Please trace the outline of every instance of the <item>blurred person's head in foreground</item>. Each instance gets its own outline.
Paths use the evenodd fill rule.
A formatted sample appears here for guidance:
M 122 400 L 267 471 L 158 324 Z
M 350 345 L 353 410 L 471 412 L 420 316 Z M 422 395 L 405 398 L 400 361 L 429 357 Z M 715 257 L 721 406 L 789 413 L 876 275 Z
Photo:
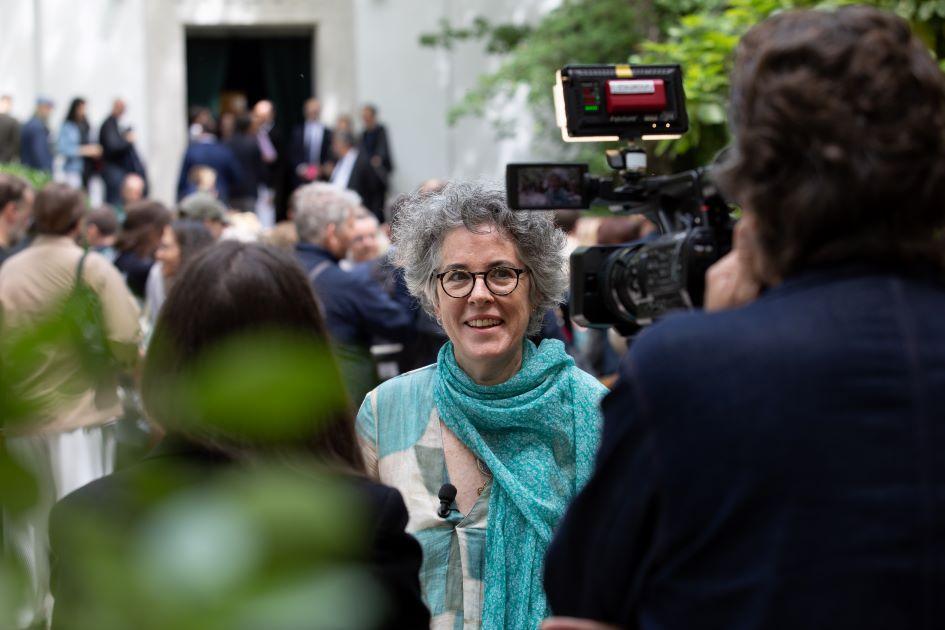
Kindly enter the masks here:
M 363 472 L 364 468 L 351 417 L 344 405 L 327 406 L 313 399 L 311 409 L 295 409 L 309 420 L 284 433 L 255 432 L 254 427 L 207 424 L 202 416 L 189 406 L 186 395 L 178 395 L 177 385 L 189 382 L 191 369 L 199 368 L 208 355 L 230 343 L 237 343 L 262 331 L 283 335 L 301 345 L 327 346 L 326 328 L 308 281 L 291 254 L 264 245 L 225 241 L 203 250 L 184 267 L 168 295 L 156 324 L 142 379 L 143 400 L 150 417 L 169 432 L 181 434 L 205 446 L 238 457 L 249 457 L 262 452 L 302 451 L 349 471 Z M 275 352 L 269 359 L 278 363 L 266 367 L 275 370 L 292 366 L 292 357 Z M 340 386 L 340 377 L 329 355 L 325 353 L 323 366 Z M 260 417 L 255 421 L 262 423 L 278 423 L 279 417 Z M 234 359 L 252 361 L 254 357 L 237 355 Z
M 12 111 L 13 103 L 13 98 L 9 95 L 5 94 L 0 96 L 0 114 L 8 114 Z
M 300 187 L 293 196 L 295 208 L 294 221 L 300 242 L 313 244 L 326 250 L 339 260 L 345 257 L 350 246 L 355 220 L 360 212 L 361 200 L 357 194 L 329 184 L 317 182 Z
M 146 184 L 144 179 L 138 173 L 129 173 L 123 179 L 120 193 L 123 206 L 127 207 L 130 204 L 140 201 L 144 199 Z
M 0 172 L 0 247 L 6 247 L 16 244 L 26 233 L 31 220 L 34 195 L 32 188 L 26 180 L 18 176 Z
M 107 205 L 103 205 L 86 213 L 84 220 L 84 240 L 90 248 L 100 251 L 113 247 L 117 239 L 119 228 L 119 221 L 114 209 Z
M 775 282 L 788 275 L 827 265 L 859 263 L 912 267 L 942 266 L 943 247 L 937 233 L 945 222 L 945 79 L 928 49 L 903 19 L 878 9 L 856 6 L 830 11 L 799 11 L 776 15 L 748 31 L 738 47 L 732 76 L 731 117 L 734 142 L 717 175 L 725 194 L 745 210 L 743 242 L 756 251 L 754 270 L 763 281 Z
M 50 183 L 45 186 L 36 196 L 33 207 L 34 225 L 37 234 L 48 236 L 78 236 L 79 227 L 86 208 L 85 199 L 81 192 L 73 189 L 64 184 Z
M 162 203 L 152 200 L 146 200 L 129 205 L 126 209 L 126 215 L 115 246 L 119 252 L 132 252 L 138 257 L 144 259 L 152 259 L 158 247 L 165 227 L 171 223 L 172 217 L 171 213 Z
M 214 237 L 202 222 L 188 219 L 182 219 L 174 222 L 164 228 L 160 244 L 155 255 L 156 260 L 162 263 L 161 268 L 165 280 L 171 280 L 175 278 L 184 264 L 202 250 L 215 242 Z
M 379 225 L 377 218 L 372 214 L 364 210 L 357 214 L 352 226 L 351 238 L 347 256 L 354 262 L 363 262 L 372 260 L 380 256 Z
M 215 240 L 221 237 L 228 222 L 226 208 L 222 202 L 214 195 L 203 191 L 199 191 L 189 195 L 180 201 L 178 209 L 181 218 L 202 222 L 210 232 Z

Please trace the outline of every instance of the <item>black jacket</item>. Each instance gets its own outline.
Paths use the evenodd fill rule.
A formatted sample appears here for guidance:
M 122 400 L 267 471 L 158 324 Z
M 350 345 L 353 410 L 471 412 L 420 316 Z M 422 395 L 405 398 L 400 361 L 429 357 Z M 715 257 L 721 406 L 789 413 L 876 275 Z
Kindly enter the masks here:
M 96 594 L 102 586 L 87 577 L 117 558 L 126 558 L 133 553 L 143 525 L 152 517 L 156 506 L 163 508 L 179 497 L 198 496 L 203 485 L 235 470 L 235 464 L 225 456 L 182 441 L 169 441 L 149 457 L 137 464 L 91 483 L 67 496 L 55 506 L 50 519 L 50 533 L 52 576 L 51 589 L 55 598 L 54 629 L 85 628 L 81 623 L 84 612 L 117 600 L 97 600 Z M 372 576 L 386 605 L 386 612 L 376 627 L 392 630 L 402 628 L 429 628 L 430 615 L 422 601 L 418 574 L 422 556 L 420 544 L 404 530 L 409 517 L 399 491 L 363 478 L 346 478 L 338 481 L 349 486 L 347 493 L 354 504 L 344 503 L 344 509 L 352 508 L 351 530 L 363 535 L 363 545 L 359 551 L 333 551 L 317 539 L 325 533 L 313 532 L 313 544 L 297 549 L 277 550 L 283 559 L 304 566 L 297 554 L 312 554 L 312 564 L 299 579 L 306 580 L 321 568 L 362 567 Z M 313 626 L 317 620 L 335 618 L 332 609 L 312 609 Z M 123 621 L 133 623 L 136 615 L 149 616 L 149 610 L 135 611 L 130 605 L 125 611 Z M 279 540 L 267 540 L 266 545 L 278 549 Z M 135 600 L 121 599 L 125 605 Z M 281 527 L 296 525 L 282 522 Z M 119 587 L 114 581 L 108 588 Z M 325 508 L 343 509 L 334 505 Z
M 264 168 L 257 140 L 254 135 L 236 133 L 224 143 L 232 153 L 240 167 L 241 177 L 230 185 L 229 198 L 256 198 L 259 185 L 264 177 Z
M 99 141 L 103 150 L 102 159 L 106 163 L 115 165 L 129 171 L 131 170 L 128 165 L 130 154 L 133 148 L 133 144 L 127 141 L 122 134 L 118 126 L 118 120 L 113 114 L 106 118 L 101 127 L 99 133 Z
M 388 175 L 394 170 L 392 154 L 387 135 L 386 129 L 383 125 L 377 124 L 373 130 L 366 130 L 362 133 L 360 141 L 360 148 L 370 157 L 377 156 L 381 158 L 381 166 Z
M 547 554 L 545 585 L 553 613 L 655 630 L 736 628 L 764 630 L 945 628 L 945 427 L 945 287 L 939 282 L 861 267 L 808 273 L 788 280 L 744 308 L 713 314 L 695 313 L 671 317 L 641 333 L 622 364 L 618 384 L 604 402 L 604 432 L 593 477 L 569 509 Z
M 363 150 L 358 152 L 347 187 L 360 195 L 364 206 L 374 214 L 380 222 L 384 223 L 384 202 L 387 185 L 386 176 L 382 168 L 377 168 L 371 164 L 369 156 Z
M 303 124 L 293 128 L 290 145 L 289 156 L 291 166 L 294 170 L 298 165 L 309 163 L 309 157 L 308 148 L 305 143 L 304 133 L 305 125 Z M 325 125 L 323 137 L 317 162 L 320 165 L 332 160 L 332 130 Z

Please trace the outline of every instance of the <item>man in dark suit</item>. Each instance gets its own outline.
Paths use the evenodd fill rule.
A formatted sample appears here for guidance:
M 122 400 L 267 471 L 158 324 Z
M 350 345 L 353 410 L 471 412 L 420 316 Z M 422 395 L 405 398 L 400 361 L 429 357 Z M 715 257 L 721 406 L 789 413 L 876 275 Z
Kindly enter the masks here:
M 297 126 L 293 130 L 290 146 L 290 161 L 293 170 L 295 187 L 324 177 L 324 166 L 332 160 L 332 131 L 320 121 L 321 106 L 317 98 L 309 98 L 304 105 L 304 124 Z
M 20 150 L 20 123 L 11 115 L 12 105 L 12 98 L 8 95 L 0 96 L 0 164 L 14 162 L 19 160 Z
M 247 114 L 241 114 L 236 120 L 234 133 L 225 143 L 236 159 L 240 166 L 242 177 L 236 181 L 230 192 L 230 206 L 238 211 L 249 212 L 254 212 L 258 191 L 258 187 L 263 175 L 263 163 L 257 140 L 252 131 L 252 118 Z
M 377 110 L 375 106 L 369 104 L 363 106 L 361 114 L 364 127 L 361 137 L 360 146 L 376 166 L 382 167 L 388 173 L 393 172 L 394 168 L 390 146 L 385 126 L 379 123 L 377 119 Z
M 242 170 L 230 148 L 219 142 L 215 134 L 216 130 L 214 123 L 210 122 L 205 124 L 201 133 L 191 141 L 185 153 L 182 163 L 179 177 L 177 195 L 180 200 L 198 189 L 191 172 L 195 167 L 204 166 L 212 168 L 216 175 L 215 185 L 217 194 L 223 203 L 228 203 L 231 189 L 237 186 L 243 176 Z
M 333 146 L 336 162 L 332 170 L 330 181 L 337 186 L 353 190 L 359 194 L 365 207 L 377 217 L 379 222 L 384 222 L 383 203 L 383 198 L 385 187 L 385 177 L 382 168 L 374 166 L 367 155 L 355 147 L 352 134 L 345 132 L 336 132 L 333 136 Z
M 103 170 L 102 174 L 105 186 L 107 204 L 121 204 L 121 190 L 124 179 L 130 173 L 136 173 L 147 182 L 147 175 L 135 147 L 135 134 L 131 128 L 122 128 L 119 123 L 126 110 L 125 102 L 121 99 L 115 99 L 111 113 L 102 124 L 99 133 L 99 139 L 103 152 L 102 156 Z
M 261 100 L 254 105 L 252 112 L 254 127 L 264 165 L 262 182 L 266 198 L 265 205 L 268 212 L 273 211 L 275 220 L 284 220 L 286 211 L 288 198 L 286 181 L 292 176 L 287 171 L 287 158 L 283 130 L 277 125 L 275 105 L 269 100 Z
M 21 128 L 20 145 L 20 161 L 27 166 L 39 170 L 51 173 L 53 164 L 53 153 L 50 141 L 50 131 L 48 127 L 48 120 L 53 108 L 53 103 L 49 98 L 38 97 L 34 116 Z
M 415 312 L 412 298 L 404 291 L 387 291 L 367 275 L 345 272 L 339 265 L 351 245 L 354 224 L 363 210 L 358 207 L 356 196 L 323 182 L 316 182 L 300 188 L 295 194 L 295 223 L 299 241 L 295 248 L 296 257 L 308 275 L 324 314 L 326 324 L 351 401 L 360 400 L 377 384 L 377 375 L 370 351 L 373 340 L 379 335 L 395 343 L 413 341 Z
M 378 203 L 382 209 L 386 201 L 389 178 L 394 169 L 392 154 L 385 126 L 379 123 L 377 119 L 377 108 L 373 105 L 367 104 L 362 107 L 361 115 L 364 128 L 359 143 L 359 147 L 369 158 L 372 165 L 382 176 L 382 189 L 379 195 Z
M 938 455 L 945 450 L 945 290 L 941 242 L 935 234 L 945 221 L 945 77 L 904 20 L 873 8 L 849 7 L 834 12 L 785 12 L 753 28 L 738 46 L 732 83 L 734 146 L 717 177 L 725 192 L 745 210 L 734 251 L 709 272 L 706 307 L 720 312 L 674 315 L 642 333 L 625 356 L 617 385 L 603 403 L 605 426 L 594 475 L 565 517 L 547 554 L 545 584 L 553 613 L 631 628 L 887 629 L 945 627 L 945 459 Z M 546 623 L 546 628 L 595 627 L 558 618 Z

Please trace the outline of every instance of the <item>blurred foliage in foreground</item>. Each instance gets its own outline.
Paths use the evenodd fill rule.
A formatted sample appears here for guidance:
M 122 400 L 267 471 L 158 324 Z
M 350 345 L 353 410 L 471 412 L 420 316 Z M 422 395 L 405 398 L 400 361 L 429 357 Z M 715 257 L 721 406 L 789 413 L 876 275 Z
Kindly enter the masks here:
M 347 488 L 311 466 L 257 465 L 251 470 L 235 470 L 200 480 L 204 472 L 177 467 L 155 468 L 134 477 L 138 494 L 151 497 L 151 505 L 130 534 L 115 526 L 115 514 L 90 510 L 69 516 L 69 529 L 55 534 L 54 543 L 75 562 L 57 569 L 60 580 L 69 583 L 54 611 L 55 627 L 156 630 L 235 630 L 317 628 L 371 628 L 381 607 L 380 595 L 366 570 L 350 562 L 362 550 L 364 533 L 351 525 L 363 521 Z
M 29 182 L 34 190 L 40 190 L 48 183 L 52 181 L 51 175 L 47 172 L 34 169 L 18 163 L 0 163 L 0 173 L 7 173 L 21 177 Z
M 384 609 L 381 594 L 360 560 L 364 555 L 366 531 L 359 529 L 361 505 L 350 487 L 298 450 L 280 448 L 254 457 L 247 448 L 239 464 L 207 469 L 165 458 L 119 471 L 134 499 L 132 512 L 122 509 L 122 503 L 69 511 L 52 535 L 66 562 L 54 563 L 54 573 L 69 594 L 53 612 L 56 628 L 213 630 L 218 629 L 370 628 Z M 289 443 L 313 434 L 320 420 L 347 404 L 339 378 L 325 348 L 284 334 L 260 332 L 217 345 L 184 374 L 163 384 L 162 399 L 182 418 L 177 430 L 234 437 L 245 444 Z M 51 350 L 83 356 L 78 388 L 96 380 L 97 370 L 110 368 L 89 357 L 82 333 L 75 325 L 77 307 L 69 302 L 57 313 L 0 339 L 0 510 L 21 515 L 37 502 L 36 480 L 2 448 L 10 430 L 27 428 L 44 403 L 24 394 L 21 384 Z M 27 591 L 25 573 L 16 556 L 6 550 L 0 557 L 0 628 L 13 628 Z
M 595 0 L 563 0 L 559 6 L 541 17 L 534 26 L 499 23 L 480 17 L 465 27 L 442 22 L 439 32 L 422 35 L 420 45 L 447 48 L 464 41 L 482 41 L 489 53 L 503 56 L 498 70 L 480 76 L 478 83 L 449 112 L 451 123 L 464 116 L 482 116 L 521 87 L 528 88 L 528 105 L 537 122 L 536 136 L 557 140 L 561 138 L 554 126 L 551 90 L 555 71 L 567 64 L 645 63 L 680 63 L 683 68 L 691 127 L 690 133 L 677 141 L 660 143 L 656 151 L 675 161 L 674 168 L 686 168 L 707 162 L 728 142 L 727 107 L 732 54 L 739 39 L 752 26 L 775 12 L 799 8 L 825 8 L 854 3 L 850 0 Z M 945 58 L 945 0 L 869 0 L 858 2 L 891 10 L 908 19 L 939 60 Z M 548 160 L 573 158 L 576 150 L 559 141 L 556 146 L 540 142 Z M 589 160 L 602 152 L 600 145 L 582 145 L 580 157 L 602 167 L 600 160 Z M 500 130 L 507 121 L 497 121 Z

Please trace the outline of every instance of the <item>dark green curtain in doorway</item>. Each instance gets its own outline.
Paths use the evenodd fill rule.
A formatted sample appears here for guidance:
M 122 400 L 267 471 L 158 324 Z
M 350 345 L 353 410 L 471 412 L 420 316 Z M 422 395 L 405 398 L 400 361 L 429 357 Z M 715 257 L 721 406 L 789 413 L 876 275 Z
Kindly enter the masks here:
M 186 47 L 188 104 L 192 106 L 202 106 L 207 107 L 214 111 L 218 111 L 220 94 L 223 88 L 226 75 L 229 49 L 229 42 L 224 39 L 188 39 Z
M 312 95 L 311 58 L 311 38 L 268 38 L 262 41 L 262 56 L 267 89 L 271 99 L 274 103 L 280 123 L 284 128 L 289 129 L 303 121 L 302 108 L 304 101 Z

